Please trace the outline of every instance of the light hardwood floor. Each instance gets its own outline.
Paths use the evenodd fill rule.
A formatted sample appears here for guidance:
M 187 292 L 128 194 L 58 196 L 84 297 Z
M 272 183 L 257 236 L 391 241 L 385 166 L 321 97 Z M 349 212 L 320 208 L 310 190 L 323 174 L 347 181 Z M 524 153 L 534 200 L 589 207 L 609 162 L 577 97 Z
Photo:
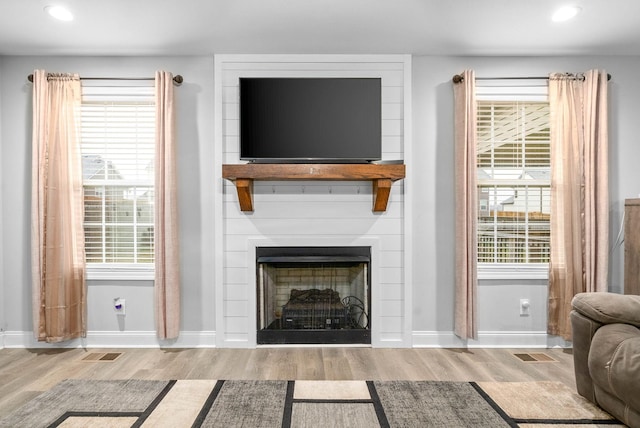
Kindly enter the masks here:
M 299 348 L 272 347 L 252 349 L 60 349 L 54 350 L 32 349 L 0 349 L 0 416 L 10 412 L 43 391 L 68 378 L 93 379 L 247 379 L 314 380 L 440 380 L 463 381 L 560 381 L 575 390 L 575 383 L 571 350 L 555 349 L 380 349 L 349 347 L 307 347 Z M 515 353 L 543 353 L 552 358 L 553 362 L 522 362 Z M 123 352 L 121 356 L 111 362 L 83 360 L 91 353 Z

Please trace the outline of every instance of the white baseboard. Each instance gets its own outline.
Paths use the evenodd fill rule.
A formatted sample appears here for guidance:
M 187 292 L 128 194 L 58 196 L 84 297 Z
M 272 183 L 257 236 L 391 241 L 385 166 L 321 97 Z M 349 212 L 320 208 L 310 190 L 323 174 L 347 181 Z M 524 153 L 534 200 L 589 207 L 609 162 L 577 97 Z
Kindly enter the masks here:
M 89 331 L 86 338 L 76 339 L 61 343 L 53 344 L 35 341 L 32 332 L 10 331 L 0 331 L 0 349 L 5 348 L 216 348 L 216 331 L 182 331 L 178 339 L 169 341 L 158 340 L 155 331 Z M 479 332 L 477 340 L 461 340 L 452 332 L 428 331 L 413 331 L 412 336 L 412 348 L 551 348 L 555 347 L 570 348 L 572 344 L 558 337 L 549 335 L 542 331 L 535 332 L 530 331 L 496 332 L 487 331 Z M 244 341 L 226 341 L 218 347 L 241 348 L 249 348 L 248 343 Z M 401 348 L 406 347 L 404 342 L 387 342 L 376 344 L 376 347 L 393 348 Z
M 5 348 L 212 348 L 216 347 L 215 336 L 215 331 L 182 331 L 176 340 L 158 340 L 155 331 L 129 331 L 125 332 L 115 331 L 89 331 L 86 338 L 76 339 L 64 342 L 52 344 L 35 340 L 32 332 L 5 331 L 3 340 Z
M 570 348 L 572 344 L 558 337 L 549 335 L 543 331 L 500 331 L 496 332 L 492 331 L 484 331 L 478 332 L 478 340 L 463 340 L 458 337 L 452 332 L 428 331 L 413 331 L 413 347 L 416 348 L 551 348 L 555 347 Z

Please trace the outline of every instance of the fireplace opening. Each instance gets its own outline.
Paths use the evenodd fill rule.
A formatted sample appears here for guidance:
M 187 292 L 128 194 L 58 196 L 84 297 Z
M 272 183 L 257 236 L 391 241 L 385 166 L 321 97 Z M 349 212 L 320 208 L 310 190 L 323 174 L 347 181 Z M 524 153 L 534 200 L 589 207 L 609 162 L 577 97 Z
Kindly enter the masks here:
M 370 247 L 257 247 L 256 251 L 257 275 L 257 344 L 371 344 L 370 326 L 371 314 L 370 272 L 371 252 Z

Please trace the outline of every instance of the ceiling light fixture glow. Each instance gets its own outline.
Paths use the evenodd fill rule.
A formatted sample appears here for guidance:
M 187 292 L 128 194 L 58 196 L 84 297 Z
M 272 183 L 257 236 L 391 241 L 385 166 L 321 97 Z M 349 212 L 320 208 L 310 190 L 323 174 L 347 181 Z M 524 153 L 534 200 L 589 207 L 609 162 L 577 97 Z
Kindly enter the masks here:
M 577 6 L 564 6 L 557 10 L 552 16 L 552 20 L 555 22 L 561 22 L 569 20 L 575 17 L 581 10 L 581 8 Z
M 62 6 L 55 5 L 51 5 L 44 8 L 45 12 L 54 18 L 63 21 L 72 21 L 74 18 L 72 13 L 66 8 Z

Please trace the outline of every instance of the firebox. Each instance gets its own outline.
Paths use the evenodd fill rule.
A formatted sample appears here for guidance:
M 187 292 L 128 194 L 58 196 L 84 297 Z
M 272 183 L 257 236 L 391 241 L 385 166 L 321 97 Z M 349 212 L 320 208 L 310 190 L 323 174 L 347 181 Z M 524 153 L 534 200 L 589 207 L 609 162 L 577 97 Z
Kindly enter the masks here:
M 370 323 L 370 273 L 371 247 L 257 247 L 256 251 L 257 275 L 257 344 L 371 344 Z

